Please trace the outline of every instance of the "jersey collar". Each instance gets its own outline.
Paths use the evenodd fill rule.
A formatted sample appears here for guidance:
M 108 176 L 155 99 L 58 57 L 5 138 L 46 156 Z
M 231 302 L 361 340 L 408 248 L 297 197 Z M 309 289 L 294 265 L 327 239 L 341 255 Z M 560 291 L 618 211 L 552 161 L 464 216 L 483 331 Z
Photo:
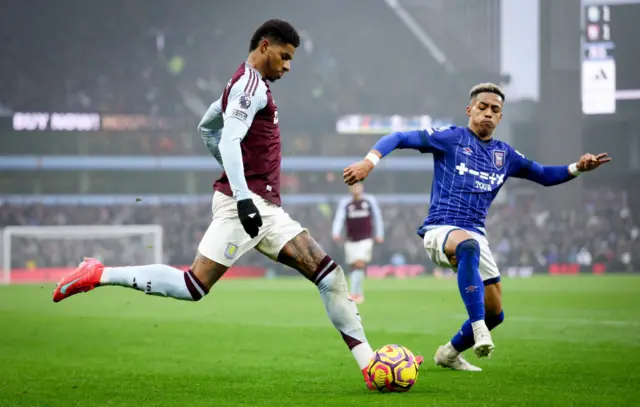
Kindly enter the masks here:
M 488 140 L 484 140 L 482 139 L 474 132 L 468 127 L 466 127 L 467 132 L 472 135 L 473 139 L 474 137 L 476 141 L 483 146 L 486 147 L 490 145 L 494 142 L 494 138 L 493 137 Z

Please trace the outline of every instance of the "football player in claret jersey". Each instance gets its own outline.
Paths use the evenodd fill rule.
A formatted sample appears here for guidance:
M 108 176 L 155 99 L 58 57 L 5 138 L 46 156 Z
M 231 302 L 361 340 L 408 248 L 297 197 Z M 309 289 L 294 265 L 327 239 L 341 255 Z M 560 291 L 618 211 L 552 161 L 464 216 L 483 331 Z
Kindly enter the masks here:
M 437 365 L 458 370 L 477 371 L 481 369 L 468 363 L 460 354 L 471 347 L 478 358 L 490 356 L 495 347 L 490 331 L 504 321 L 501 293 L 500 275 L 486 237 L 485 220 L 490 204 L 509 177 L 524 178 L 545 186 L 553 186 L 572 180 L 583 172 L 593 170 L 610 161 L 607 154 L 584 154 L 576 163 L 560 166 L 545 166 L 528 159 L 508 144 L 491 137 L 503 114 L 504 93 L 498 86 L 488 83 L 476 85 L 470 92 L 470 101 L 466 109 L 469 119 L 467 127 L 434 128 L 389 134 L 381 138 L 363 160 L 348 167 L 344 172 L 345 182 L 350 185 L 365 179 L 381 159 L 396 149 L 413 149 L 434 155 L 434 176 L 431 192 L 429 214 L 418 230 L 418 235 L 422 237 L 427 254 L 436 265 L 456 270 L 459 291 L 467 311 L 468 319 L 448 343 L 437 349 L 434 359 Z
M 277 107 L 272 97 L 269 83 L 282 78 L 289 69 L 300 40 L 295 28 L 286 21 L 276 19 L 267 21 L 256 30 L 251 39 L 248 59 L 240 64 L 228 83 L 220 99 L 213 103 L 205 114 L 198 127 L 206 145 L 225 170 L 214 185 L 211 223 L 200 243 L 193 263 L 187 272 L 162 264 L 126 267 L 106 267 L 95 259 L 87 259 L 71 274 L 63 278 L 54 292 L 53 300 L 57 302 L 75 294 L 91 290 L 98 286 L 109 285 L 128 287 L 150 294 L 190 301 L 200 301 L 235 261 L 253 248 L 274 260 L 296 269 L 317 286 L 329 318 L 344 340 L 364 375 L 368 388 L 374 387 L 365 371 L 373 355 L 373 350 L 367 341 L 356 305 L 349 298 L 343 269 L 331 259 L 305 229 L 282 210 L 280 196 L 281 143 Z
M 346 231 L 345 252 L 345 261 L 351 268 L 350 288 L 351 298 L 358 304 L 364 303 L 364 282 L 366 265 L 371 261 L 374 242 L 374 235 L 376 243 L 384 243 L 384 225 L 380 208 L 374 196 L 370 194 L 364 194 L 364 188 L 361 182 L 349 187 L 352 196 L 342 199 L 338 204 L 332 228 L 333 239 L 337 242 L 342 242 L 341 234 L 343 227 Z

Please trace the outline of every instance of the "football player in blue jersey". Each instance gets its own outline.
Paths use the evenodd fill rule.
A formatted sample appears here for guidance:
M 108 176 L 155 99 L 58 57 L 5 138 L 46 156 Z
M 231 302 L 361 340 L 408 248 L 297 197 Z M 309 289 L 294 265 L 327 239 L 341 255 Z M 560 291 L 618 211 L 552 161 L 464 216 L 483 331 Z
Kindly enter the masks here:
M 495 348 L 489 332 L 504 320 L 501 296 L 500 274 L 490 249 L 485 230 L 485 220 L 490 204 L 509 177 L 524 178 L 545 186 L 553 186 L 572 180 L 583 172 L 594 170 L 612 159 L 606 154 L 584 154 L 576 163 L 560 166 L 546 166 L 528 159 L 508 144 L 492 137 L 493 132 L 503 116 L 504 93 L 496 84 L 484 83 L 471 88 L 470 101 L 466 109 L 469 119 L 467 127 L 454 126 L 392 133 L 381 138 L 363 160 L 344 169 L 344 181 L 350 185 L 364 180 L 381 159 L 396 149 L 414 149 L 424 153 L 432 153 L 434 158 L 434 176 L 431 192 L 429 214 L 418 230 L 418 235 L 422 237 L 427 254 L 436 265 L 453 269 L 457 274 L 458 288 L 468 314 L 468 319 L 448 343 L 438 348 L 433 361 L 438 365 L 458 370 L 477 371 L 481 369 L 468 363 L 460 354 L 472 347 L 477 357 L 489 357 Z

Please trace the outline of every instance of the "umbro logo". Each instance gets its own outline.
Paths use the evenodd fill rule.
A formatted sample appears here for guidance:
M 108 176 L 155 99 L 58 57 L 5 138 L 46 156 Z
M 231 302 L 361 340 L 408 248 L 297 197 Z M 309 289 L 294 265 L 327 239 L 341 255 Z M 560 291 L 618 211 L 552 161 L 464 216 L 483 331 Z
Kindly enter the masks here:
M 256 215 L 256 213 L 252 213 L 248 215 L 250 218 L 254 218 Z

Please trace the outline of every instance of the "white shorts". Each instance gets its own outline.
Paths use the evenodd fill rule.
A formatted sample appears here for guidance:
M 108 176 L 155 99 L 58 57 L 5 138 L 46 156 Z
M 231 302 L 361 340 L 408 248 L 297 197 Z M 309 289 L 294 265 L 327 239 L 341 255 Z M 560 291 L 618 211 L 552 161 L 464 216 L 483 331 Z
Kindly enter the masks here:
M 463 230 L 468 233 L 479 243 L 480 249 L 480 274 L 485 285 L 495 283 L 501 280 L 499 270 L 490 249 L 489 243 L 485 236 L 478 233 L 452 226 L 439 226 L 426 231 L 424 238 L 424 246 L 429 257 L 437 266 L 451 269 L 457 272 L 457 268 L 452 266 L 447 256 L 444 251 L 444 246 L 450 232 L 454 230 Z
M 252 193 L 253 200 L 262 217 L 263 225 L 259 230 L 259 234 L 253 239 L 247 234 L 239 220 L 237 209 L 237 200 L 217 191 L 213 194 L 212 211 L 213 215 L 211 223 L 199 245 L 198 251 L 207 258 L 225 266 L 230 267 L 245 253 L 254 248 L 276 261 L 279 253 L 286 243 L 305 230 L 280 207 L 257 195 Z
M 345 260 L 347 264 L 351 265 L 358 261 L 362 261 L 366 263 L 370 262 L 372 258 L 373 242 L 373 238 L 356 241 L 349 241 L 345 242 Z

